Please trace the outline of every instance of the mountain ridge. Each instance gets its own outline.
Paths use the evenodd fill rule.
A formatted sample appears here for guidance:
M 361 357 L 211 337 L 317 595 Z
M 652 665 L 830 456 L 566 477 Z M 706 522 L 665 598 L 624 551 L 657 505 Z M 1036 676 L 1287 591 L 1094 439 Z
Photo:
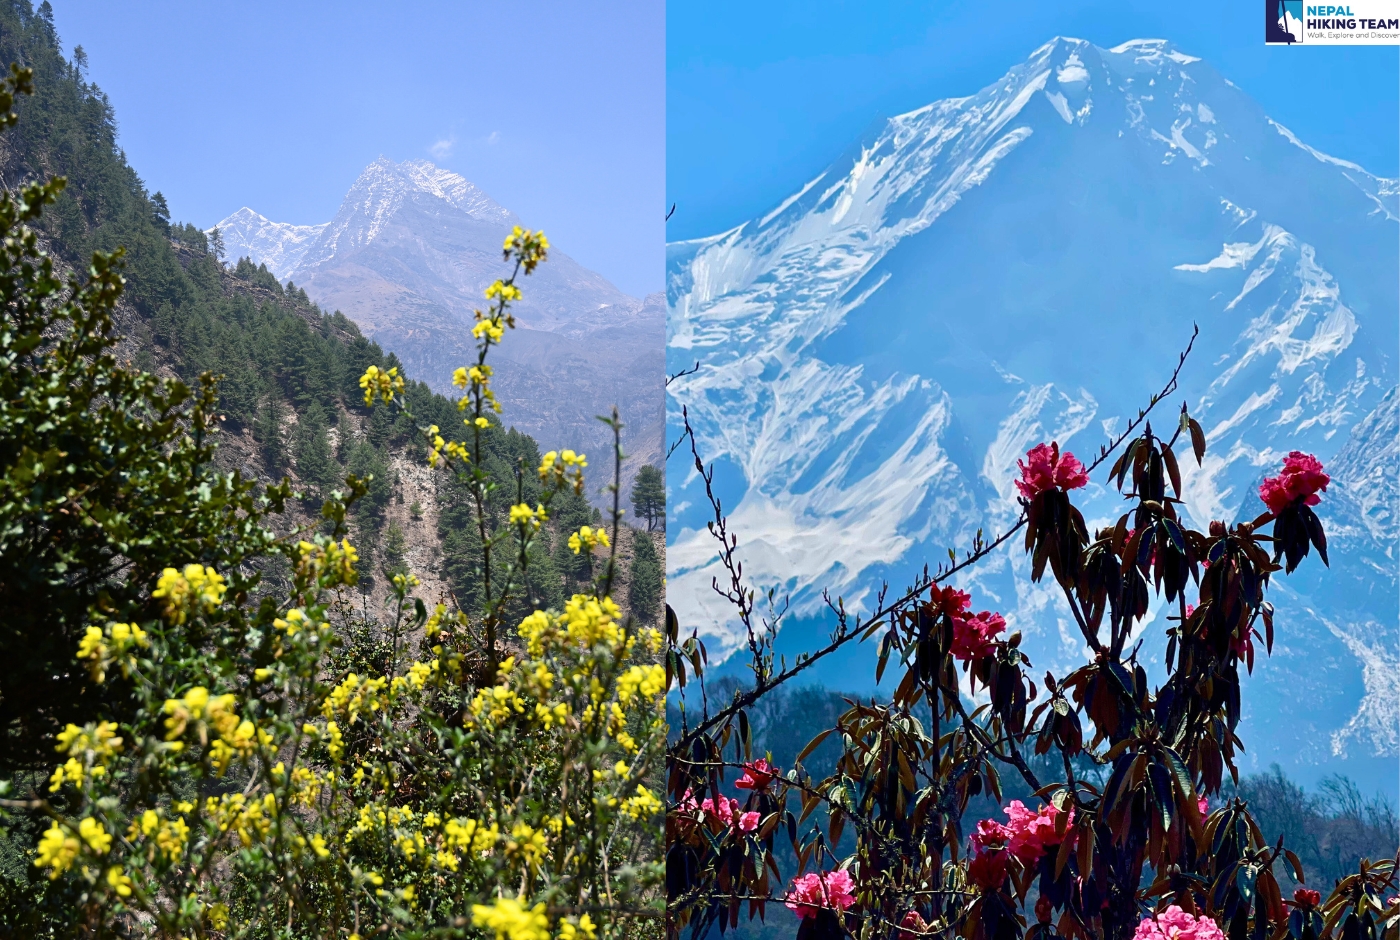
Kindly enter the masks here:
M 315 237 L 303 247 L 304 231 L 268 222 L 263 242 L 243 237 L 237 213 L 219 224 L 230 257 L 249 256 L 255 264 L 296 254 L 296 262 L 274 272 L 304 289 L 323 307 L 340 310 L 438 392 L 452 396 L 452 370 L 476 357 L 470 328 L 487 286 L 507 273 L 501 258 L 501 241 L 520 220 L 464 177 L 420 159 L 396 163 L 381 156 L 357 176 L 332 221 L 317 227 Z M 546 445 L 608 454 L 612 433 L 596 419 L 617 405 L 624 421 L 623 442 L 632 459 L 623 477 L 626 487 L 644 462 L 660 463 L 664 419 L 661 378 L 665 311 L 660 294 L 640 300 L 627 295 L 556 248 L 551 248 L 549 261 L 521 282 L 525 298 L 514 306 L 518 326 L 493 354 L 511 365 L 499 371 L 496 388 L 511 423 Z M 600 463 L 590 470 L 590 490 L 596 498 L 608 479 Z
M 1014 461 L 1042 438 L 1084 453 L 1115 432 L 1164 382 L 1196 319 L 1202 330 L 1179 389 L 1212 438 L 1205 465 L 1184 467 L 1193 521 L 1248 512 L 1258 479 L 1294 447 L 1331 459 L 1359 428 L 1354 452 L 1379 450 L 1395 408 L 1381 409 L 1396 384 L 1396 277 L 1397 226 L 1396 183 L 1306 146 L 1206 62 L 1163 40 L 1133 40 L 1108 49 L 1057 37 L 976 94 L 937 101 L 889 119 L 766 213 L 720 234 L 668 245 L 668 371 L 700 361 L 702 369 L 669 385 L 670 414 L 686 406 L 703 457 L 716 460 L 720 492 L 749 578 L 794 600 L 785 652 L 799 652 L 805 635 L 825 633 L 823 589 L 855 611 L 868 606 L 881 579 L 906 584 L 923 561 L 1015 519 Z M 1336 621 L 1380 625 L 1395 621 L 1395 574 L 1387 567 L 1394 486 L 1365 505 L 1338 498 L 1323 517 L 1346 533 L 1333 564 L 1348 571 L 1387 572 L 1358 593 L 1348 578 L 1307 577 L 1288 589 L 1300 636 L 1333 638 Z M 712 653 L 734 650 L 741 640 L 710 583 L 716 572 L 697 475 L 687 468 L 671 477 L 672 520 L 668 596 L 685 624 L 710 637 Z M 1052 593 L 1027 581 L 1023 558 L 1003 554 L 987 560 L 960 584 L 1025 632 L 1036 663 L 1058 668 L 1082 656 L 1082 644 Z M 1309 717 L 1283 694 L 1260 697 L 1321 741 L 1311 767 L 1333 751 L 1335 733 L 1368 708 L 1400 713 L 1379 670 L 1354 649 L 1328 666 L 1327 700 Z M 1253 685 L 1283 691 L 1308 667 L 1306 657 L 1279 657 L 1263 666 Z M 1095 482 L 1080 499 L 1092 529 L 1117 517 L 1114 495 Z M 859 684 L 867 669 L 854 657 L 827 668 L 823 682 Z M 1365 748 L 1395 749 L 1382 720 L 1363 719 Z M 1274 736 L 1251 759 L 1287 758 L 1285 742 Z M 1381 650 L 1400 674 L 1393 644 Z

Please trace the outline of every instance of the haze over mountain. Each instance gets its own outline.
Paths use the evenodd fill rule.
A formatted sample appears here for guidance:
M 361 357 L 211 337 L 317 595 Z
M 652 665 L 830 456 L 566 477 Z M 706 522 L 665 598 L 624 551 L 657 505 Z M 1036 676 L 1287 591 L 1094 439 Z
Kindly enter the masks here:
M 351 187 L 333 221 L 313 227 L 273 222 L 245 207 L 218 224 L 229 259 L 248 256 L 284 280 L 292 280 L 324 308 L 340 310 L 404 363 L 409 374 L 450 395 L 452 371 L 476 358 L 470 328 L 487 286 L 509 273 L 502 261 L 501 243 L 513 225 L 524 223 L 463 177 L 424 161 L 395 162 L 382 158 L 369 165 Z M 625 424 L 624 447 L 629 456 L 624 487 L 643 463 L 659 463 L 663 432 L 662 357 L 664 302 L 659 294 L 638 301 L 554 247 L 547 262 L 521 281 L 525 299 L 516 306 L 518 326 L 492 354 L 505 422 L 531 434 L 544 448 L 567 447 L 589 453 L 592 488 L 611 478 L 610 432 L 595 419 L 617 404 Z
M 1162 40 L 1135 40 L 1110 49 L 1056 37 L 987 88 L 890 118 L 770 212 L 724 233 L 668 246 L 668 372 L 701 362 L 701 370 L 670 385 L 668 415 L 687 405 L 702 456 L 717 461 L 720 490 L 750 583 L 791 593 L 794 613 L 779 644 L 790 656 L 826 635 L 824 587 L 851 609 L 869 605 L 882 579 L 903 587 L 921 567 L 1015 520 L 1014 461 L 1038 441 L 1053 439 L 1088 458 L 1164 383 L 1197 322 L 1202 335 L 1158 424 L 1169 427 L 1183 398 L 1206 429 L 1211 449 L 1202 468 L 1186 460 L 1187 511 L 1196 525 L 1257 515 L 1257 484 L 1293 448 L 1317 453 L 1335 476 L 1320 511 L 1331 537 L 1332 570 L 1310 559 L 1301 575 L 1275 582 L 1279 641 L 1246 683 L 1244 770 L 1279 763 L 1306 781 L 1337 768 L 1370 786 L 1394 791 L 1400 695 L 1396 632 L 1397 247 L 1397 183 L 1309 148 L 1209 65 Z M 696 473 L 672 466 L 668 602 L 719 651 L 735 650 L 740 636 L 710 581 L 718 572 Z M 1057 593 L 1030 584 L 1023 554 L 1001 551 L 961 581 L 979 608 L 1001 609 L 1038 667 L 1061 672 L 1085 651 Z M 869 688 L 873 656 L 860 650 L 813 675 L 835 688 Z M 1078 498 L 1092 531 L 1123 511 L 1100 475 Z M 1166 610 L 1145 628 L 1144 658 L 1160 662 Z

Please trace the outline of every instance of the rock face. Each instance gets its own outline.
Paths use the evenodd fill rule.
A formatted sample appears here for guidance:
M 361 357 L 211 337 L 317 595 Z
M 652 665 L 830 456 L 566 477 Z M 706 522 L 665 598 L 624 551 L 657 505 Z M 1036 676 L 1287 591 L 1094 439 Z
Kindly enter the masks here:
M 319 227 L 293 227 L 270 222 L 245 208 L 219 224 L 229 259 L 249 255 L 255 263 L 278 261 L 277 276 L 294 281 L 324 308 L 340 310 L 404 363 L 409 375 L 450 396 L 452 370 L 474 360 L 473 311 L 485 305 L 484 289 L 510 272 L 502 261 L 502 240 L 520 220 L 462 177 L 421 160 L 395 163 L 381 157 L 364 170 L 346 196 L 334 220 Z M 543 449 L 567 447 L 590 454 L 591 490 L 611 481 L 611 432 L 595 419 L 617 406 L 624 422 L 623 443 L 629 458 L 624 478 L 624 504 L 632 476 L 645 462 L 660 464 L 664 420 L 663 385 L 664 301 L 660 294 L 638 301 L 554 248 L 547 262 L 520 283 L 526 298 L 515 307 L 518 326 L 492 354 L 505 421 L 535 437 Z M 315 230 L 308 244 L 293 240 Z
M 668 371 L 700 363 L 702 368 L 670 385 L 668 415 L 688 407 L 702 455 L 718 462 L 719 489 L 751 581 L 790 593 L 794 608 L 779 646 L 802 650 L 827 633 L 823 588 L 850 608 L 870 607 L 882 579 L 900 589 L 925 565 L 1014 519 L 1014 462 L 1033 444 L 1052 439 L 1090 459 L 1164 383 L 1196 323 L 1202 332 L 1158 424 L 1169 427 L 1184 399 L 1211 440 L 1204 466 L 1184 465 L 1192 521 L 1256 516 L 1258 483 L 1293 448 L 1316 453 L 1336 474 L 1321 509 L 1334 541 L 1331 572 L 1310 558 L 1303 576 L 1278 580 L 1279 642 L 1246 683 L 1245 770 L 1278 762 L 1307 781 L 1334 768 L 1392 790 L 1400 700 L 1396 582 L 1397 284 L 1397 183 L 1311 149 L 1205 62 L 1156 39 L 1107 48 L 1057 37 L 982 91 L 895 116 L 767 214 L 723 234 L 668 246 Z M 677 464 L 671 472 L 668 599 L 686 625 L 711 638 L 711 651 L 735 649 L 741 638 L 710 582 L 717 572 L 696 474 Z M 1029 582 L 1021 553 L 1001 552 L 964 581 L 979 606 L 1004 611 L 1039 667 L 1058 671 L 1084 654 L 1060 598 Z M 1079 499 L 1091 527 L 1117 518 L 1121 498 L 1103 487 L 1103 471 Z M 826 668 L 818 678 L 841 689 L 869 686 L 868 650 Z M 1145 628 L 1144 656 L 1160 661 L 1166 610 Z

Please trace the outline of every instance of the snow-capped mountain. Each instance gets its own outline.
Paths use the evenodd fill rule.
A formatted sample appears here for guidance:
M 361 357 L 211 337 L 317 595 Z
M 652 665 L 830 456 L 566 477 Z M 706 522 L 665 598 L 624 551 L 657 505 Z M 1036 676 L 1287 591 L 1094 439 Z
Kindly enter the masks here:
M 301 287 L 325 309 L 338 309 L 404 362 L 409 375 L 448 395 L 460 395 L 451 386 L 452 370 L 476 358 L 470 330 L 474 309 L 485 306 L 484 290 L 509 272 L 500 252 L 505 235 L 521 220 L 461 176 L 423 161 L 394 162 L 381 157 L 366 168 L 348 191 L 333 221 L 314 228 L 315 236 L 303 245 L 296 227 L 274 224 L 245 209 L 219 224 L 230 260 L 246 255 Z M 663 434 L 662 353 L 665 314 L 662 296 L 634 299 L 553 247 L 546 263 L 520 282 L 525 299 L 515 306 L 518 327 L 493 354 L 504 421 L 533 435 L 543 448 L 568 447 L 601 457 L 611 452 L 611 432 L 595 419 L 616 404 L 626 425 L 622 439 L 629 458 L 627 481 L 643 463 L 660 463 Z M 589 463 L 598 480 L 612 479 L 607 459 Z M 246 230 L 267 234 L 261 240 L 230 235 Z M 295 263 L 281 263 L 295 253 Z
M 308 251 L 329 223 L 308 226 L 274 222 L 249 208 L 243 207 L 216 225 L 224 244 L 226 257 L 235 259 L 247 256 L 267 265 L 269 271 L 282 280 L 287 280 L 304 259 Z M 213 234 L 212 228 L 205 234 Z
M 1211 440 L 1204 467 L 1184 466 L 1194 522 L 1256 515 L 1258 481 L 1292 448 L 1315 452 L 1336 471 L 1323 516 L 1336 533 L 1332 570 L 1279 581 L 1280 637 L 1275 657 L 1260 662 L 1250 683 L 1249 766 L 1277 761 L 1305 777 L 1342 752 L 1352 775 L 1391 784 L 1400 711 L 1395 541 L 1398 183 L 1311 149 L 1211 67 L 1162 40 L 1136 40 L 1111 49 L 1057 37 L 986 89 L 893 117 L 765 215 L 713 237 L 668 246 L 668 371 L 701 362 L 701 370 L 671 383 L 668 415 L 687 406 L 702 455 L 717 462 L 723 500 L 751 583 L 790 593 L 794 612 L 780 644 L 792 654 L 825 634 L 823 588 L 855 610 L 871 603 L 882 579 L 900 588 L 924 565 L 1013 519 L 1015 460 L 1043 439 L 1090 456 L 1162 386 L 1197 322 L 1202 333 L 1159 425 L 1170 426 L 1185 399 Z M 718 572 L 694 470 L 672 464 L 668 599 L 686 625 L 710 637 L 712 651 L 735 649 L 741 637 L 711 582 Z M 1055 593 L 1029 583 L 1023 556 L 1007 551 L 983 563 L 962 585 L 1026 634 L 1035 665 L 1058 670 L 1082 657 L 1082 643 Z M 1098 479 L 1080 498 L 1091 526 L 1106 524 L 1122 510 Z M 859 652 L 819 677 L 838 688 L 868 685 L 868 655 Z

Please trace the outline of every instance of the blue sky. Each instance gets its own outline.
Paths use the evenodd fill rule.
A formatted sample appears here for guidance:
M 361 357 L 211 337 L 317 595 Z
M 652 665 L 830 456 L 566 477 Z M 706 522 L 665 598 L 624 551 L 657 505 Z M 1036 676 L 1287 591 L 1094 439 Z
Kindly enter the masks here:
M 634 295 L 662 289 L 664 229 L 664 3 L 660 0 L 540 0 L 527 4 L 419 0 L 405 3 L 146 0 L 139 4 L 115 4 L 105 0 L 51 0 L 66 52 L 81 44 L 89 58 L 89 76 L 109 94 L 119 121 L 120 143 L 150 189 L 165 192 L 175 218 L 207 227 L 245 204 L 277 221 L 307 224 L 328 221 L 360 170 L 382 153 L 394 160 L 425 158 L 464 175 L 534 227 L 543 227 L 558 247 Z
M 1257 99 L 1269 114 L 1318 149 L 1359 163 L 1375 174 L 1400 174 L 1400 55 L 1396 48 L 1264 47 L 1258 0 L 1230 3 L 1178 0 L 1150 3 L 1119 0 L 1058 0 L 1038 3 L 1004 0 L 995 3 L 826 0 L 670 0 L 667 11 L 667 202 L 678 206 L 666 232 L 670 240 L 710 235 L 762 214 L 828 165 L 878 117 L 901 113 L 940 98 L 970 94 L 989 84 L 1053 35 L 1074 36 L 1108 47 L 1132 38 L 1169 38 L 1186 52 L 1206 58 L 1218 71 Z

